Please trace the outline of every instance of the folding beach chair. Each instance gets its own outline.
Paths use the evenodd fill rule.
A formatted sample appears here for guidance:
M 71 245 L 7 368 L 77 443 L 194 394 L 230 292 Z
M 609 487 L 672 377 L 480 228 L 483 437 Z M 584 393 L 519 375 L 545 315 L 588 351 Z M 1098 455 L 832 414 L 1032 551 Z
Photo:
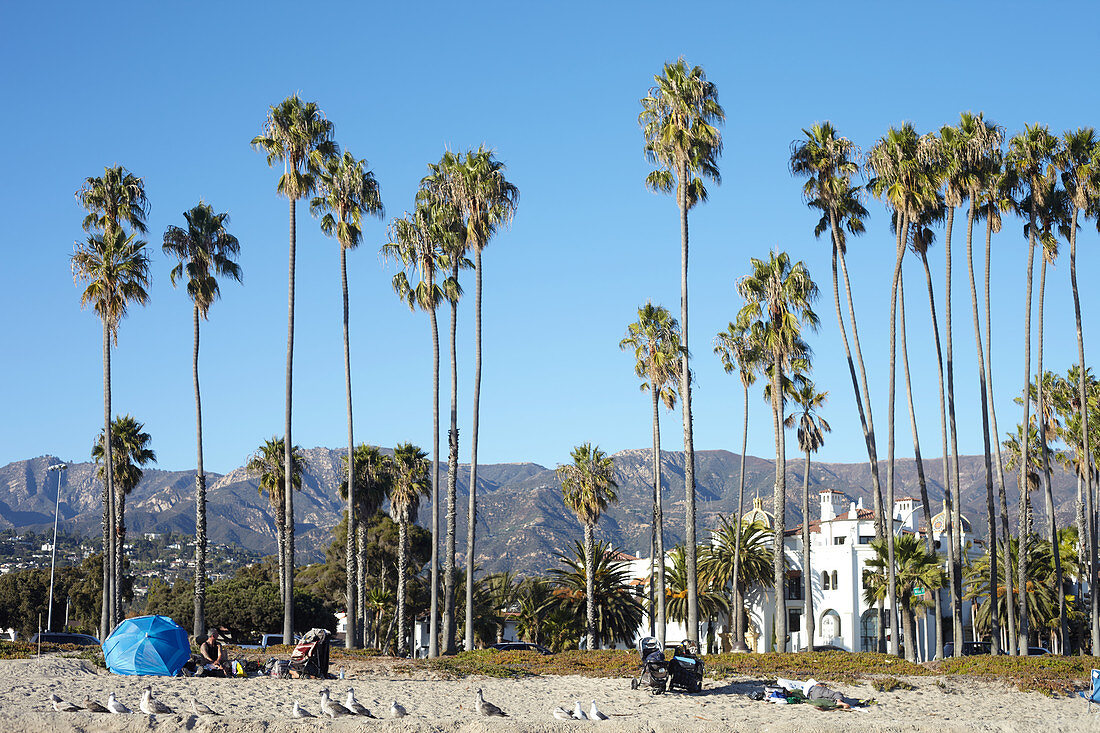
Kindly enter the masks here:
M 1100 670 L 1094 669 L 1091 672 L 1091 691 L 1080 691 L 1076 694 L 1087 700 L 1087 711 L 1091 713 L 1091 707 L 1094 702 L 1098 705 L 1098 712 L 1100 712 Z

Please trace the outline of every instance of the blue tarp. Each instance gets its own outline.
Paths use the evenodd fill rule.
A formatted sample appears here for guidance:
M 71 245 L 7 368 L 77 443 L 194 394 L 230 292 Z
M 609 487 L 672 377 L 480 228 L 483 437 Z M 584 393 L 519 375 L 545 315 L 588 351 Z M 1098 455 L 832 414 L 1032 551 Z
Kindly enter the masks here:
M 177 674 L 191 656 L 187 633 L 169 617 L 153 615 L 123 620 L 102 644 L 107 667 L 114 673 L 126 675 L 148 675 L 171 676 Z

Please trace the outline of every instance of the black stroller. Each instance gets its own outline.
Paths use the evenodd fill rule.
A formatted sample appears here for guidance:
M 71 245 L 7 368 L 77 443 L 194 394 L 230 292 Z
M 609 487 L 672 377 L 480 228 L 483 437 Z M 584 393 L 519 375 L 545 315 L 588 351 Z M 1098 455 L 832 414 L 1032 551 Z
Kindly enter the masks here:
M 653 637 L 643 637 L 636 642 L 641 662 L 639 676 L 631 681 L 631 689 L 645 687 L 655 694 L 664 693 L 669 680 L 669 666 L 665 659 L 657 639 Z
M 298 676 L 325 679 L 329 678 L 328 670 L 329 666 L 330 638 L 330 632 L 324 629 L 313 629 L 301 638 L 290 659 L 289 670 L 295 672 Z
M 704 664 L 698 656 L 698 645 L 690 640 L 685 640 L 675 648 L 673 658 L 668 664 L 670 675 L 668 689 L 680 689 L 689 693 L 701 691 L 702 687 L 704 668 Z

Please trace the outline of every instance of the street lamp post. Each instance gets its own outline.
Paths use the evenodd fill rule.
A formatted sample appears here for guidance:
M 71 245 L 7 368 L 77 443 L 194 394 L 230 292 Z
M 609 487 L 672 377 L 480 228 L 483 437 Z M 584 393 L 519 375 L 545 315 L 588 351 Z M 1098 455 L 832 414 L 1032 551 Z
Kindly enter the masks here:
M 55 502 L 55 518 L 53 532 L 53 539 L 51 547 L 51 564 L 50 583 L 48 607 L 47 631 L 52 631 L 52 601 L 53 597 L 56 557 L 57 526 L 58 522 L 60 493 L 62 474 L 67 468 L 66 464 L 61 463 L 52 465 L 47 468 L 47 475 L 49 471 L 57 471 L 58 479 L 57 495 Z

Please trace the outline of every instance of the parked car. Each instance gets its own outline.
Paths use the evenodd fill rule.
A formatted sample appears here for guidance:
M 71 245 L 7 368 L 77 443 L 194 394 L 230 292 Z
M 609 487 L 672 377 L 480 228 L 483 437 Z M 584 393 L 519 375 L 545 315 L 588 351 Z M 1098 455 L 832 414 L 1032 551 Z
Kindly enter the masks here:
M 1041 647 L 1028 647 L 1028 656 L 1034 656 L 1045 655 L 1050 654 L 1049 650 L 1045 648 Z
M 812 648 L 814 652 L 836 651 L 841 652 L 849 652 L 845 649 L 834 645 L 816 645 Z
M 976 655 L 991 654 L 992 647 L 990 642 L 963 642 L 962 652 L 963 656 L 971 656 Z M 950 642 L 944 645 L 944 657 L 946 658 L 954 656 L 954 651 L 955 647 L 954 643 Z
M 99 646 L 100 642 L 97 638 L 90 635 L 78 633 L 56 632 L 40 632 L 33 635 L 30 641 L 31 644 L 43 643 L 56 644 L 67 644 L 81 646 Z
M 280 633 L 266 633 L 262 635 L 260 642 L 260 647 L 263 648 L 270 646 L 283 644 L 283 635 Z M 297 635 L 294 640 L 297 641 Z
M 503 651 L 534 651 L 543 655 L 549 655 L 553 653 L 544 647 L 536 644 L 524 642 L 503 642 L 492 645 L 492 649 Z

